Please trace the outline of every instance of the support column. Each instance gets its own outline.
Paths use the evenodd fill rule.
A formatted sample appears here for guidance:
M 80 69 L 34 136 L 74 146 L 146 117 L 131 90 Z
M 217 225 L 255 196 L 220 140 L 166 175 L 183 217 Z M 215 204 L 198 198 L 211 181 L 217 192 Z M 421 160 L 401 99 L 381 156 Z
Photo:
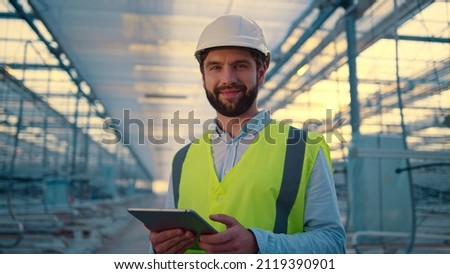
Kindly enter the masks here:
M 347 49 L 348 62 L 349 74 L 350 96 L 351 100 L 350 105 L 350 109 L 352 133 L 352 138 L 359 136 L 360 118 L 359 104 L 358 97 L 358 84 L 357 73 L 356 60 L 357 56 L 356 35 L 356 27 L 355 22 L 356 10 L 353 4 L 354 0 L 345 0 L 341 2 L 343 6 L 346 10 L 346 15 L 345 19 L 346 27 Z

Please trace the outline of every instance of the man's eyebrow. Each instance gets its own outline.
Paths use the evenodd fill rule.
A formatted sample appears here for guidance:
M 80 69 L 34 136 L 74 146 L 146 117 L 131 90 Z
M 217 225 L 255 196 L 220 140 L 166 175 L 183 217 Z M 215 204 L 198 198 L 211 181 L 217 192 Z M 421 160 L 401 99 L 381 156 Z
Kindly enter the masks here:
M 250 60 L 246 59 L 239 59 L 234 61 L 230 64 L 233 65 L 239 64 L 241 63 L 250 64 L 251 62 Z M 220 65 L 224 64 L 222 62 L 211 60 L 213 61 L 209 61 L 205 63 L 206 66 L 216 65 Z
M 248 59 L 240 59 L 238 60 L 237 60 L 231 63 L 233 65 L 242 63 L 249 64 L 252 62 Z
M 222 62 L 214 61 L 210 61 L 206 62 L 205 66 L 218 65 L 222 64 L 220 63 Z

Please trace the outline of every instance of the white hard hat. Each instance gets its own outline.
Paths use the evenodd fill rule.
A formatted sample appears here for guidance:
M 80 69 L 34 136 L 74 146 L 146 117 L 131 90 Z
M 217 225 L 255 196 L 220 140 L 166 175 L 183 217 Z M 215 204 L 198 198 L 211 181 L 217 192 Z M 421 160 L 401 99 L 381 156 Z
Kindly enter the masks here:
M 200 36 L 195 53 L 196 58 L 200 62 L 200 56 L 202 51 L 211 48 L 233 46 L 254 49 L 262 53 L 264 57 L 266 65 L 268 66 L 270 61 L 270 52 L 268 48 L 261 28 L 252 20 L 243 16 L 237 15 L 226 15 L 217 18 L 204 29 Z

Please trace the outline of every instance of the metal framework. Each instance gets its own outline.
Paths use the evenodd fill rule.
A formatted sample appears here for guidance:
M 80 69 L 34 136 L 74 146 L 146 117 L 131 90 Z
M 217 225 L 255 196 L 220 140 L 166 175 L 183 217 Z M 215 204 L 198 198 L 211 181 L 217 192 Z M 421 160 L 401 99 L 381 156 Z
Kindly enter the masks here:
M 285 30 L 282 38 L 271 52 L 273 63 L 266 76 L 266 85 L 260 89 L 259 104 L 275 114 L 285 112 L 301 122 L 304 116 L 298 115 L 331 102 L 328 94 L 337 93 L 337 113 L 335 118 L 327 117 L 319 129 L 328 137 L 339 129 L 350 142 L 330 143 L 334 156 L 336 186 L 340 203 L 352 241 L 351 246 L 358 252 L 372 252 L 378 248 L 383 252 L 412 252 L 415 248 L 431 244 L 448 251 L 448 223 L 441 225 L 450 216 L 448 180 L 448 136 L 442 133 L 448 126 L 449 106 L 444 97 L 448 95 L 450 83 L 449 55 L 437 57 L 432 55 L 426 60 L 417 60 L 415 56 L 402 58 L 401 45 L 450 46 L 450 38 L 422 32 L 418 34 L 402 33 L 400 28 L 405 26 L 435 4 L 434 0 L 390 1 L 319 0 L 310 2 Z M 12 12 L 0 12 L 0 21 L 13 21 L 24 25 L 31 34 L 24 38 L 11 37 L 14 30 L 0 37 L 0 42 L 17 47 L 17 58 L 4 57 L 0 70 L 0 199 L 0 217 L 0 250 L 20 247 L 31 234 L 46 235 L 49 242 L 61 238 L 51 251 L 68 252 L 69 248 L 62 243 L 68 238 L 57 233 L 65 229 L 78 244 L 87 233 L 91 246 L 98 244 L 97 234 L 105 231 L 85 225 L 73 226 L 73 219 L 62 221 L 61 215 L 76 218 L 72 210 L 86 211 L 90 221 L 99 218 L 110 227 L 115 220 L 108 217 L 129 202 L 93 203 L 124 197 L 150 187 L 154 176 L 140 156 L 139 147 L 118 145 L 106 146 L 99 141 L 110 125 L 103 123 L 111 115 L 96 90 L 90 88 L 81 60 L 71 59 L 66 51 L 56 36 L 59 29 L 47 24 L 49 14 L 42 4 L 46 1 L 27 1 L 9 0 Z M 173 70 L 160 64 L 165 56 L 150 55 L 165 45 L 181 56 L 184 49 L 158 35 L 166 29 L 161 26 L 146 26 L 164 18 L 165 13 L 149 20 L 145 14 L 127 15 L 128 32 L 139 26 L 140 41 L 130 40 L 132 50 L 146 52 L 157 61 L 138 66 L 145 68 L 134 73 L 148 76 L 141 89 L 157 89 L 170 72 L 183 73 L 187 66 Z M 386 209 L 395 211 L 396 201 L 413 214 L 404 223 L 413 227 L 401 231 L 389 226 Z M 183 93 L 163 93 L 169 89 L 162 86 L 158 91 L 138 95 L 144 100 L 174 99 L 176 103 L 198 97 Z M 364 70 L 370 61 L 377 62 L 377 73 L 387 67 L 391 77 L 374 77 Z M 321 98 L 312 100 L 320 85 L 328 81 L 337 86 Z M 389 45 L 390 55 L 378 50 L 374 57 L 365 58 L 364 54 L 381 44 Z M 159 118 L 159 112 L 169 112 L 167 105 L 144 106 Z M 173 152 L 173 148 L 160 146 L 153 149 L 158 156 Z M 172 84 L 178 89 L 190 77 L 188 73 Z M 161 170 L 170 164 L 160 161 L 154 167 Z M 64 215 L 51 212 L 64 205 Z M 415 69 L 408 69 L 408 63 L 418 64 Z M 269 27 L 278 23 L 272 20 L 266 22 Z M 122 70 L 116 70 L 114 76 L 121 75 Z M 188 104 L 176 107 L 189 109 Z M 381 223 L 368 227 L 372 221 Z M 229 8 L 239 5 L 237 0 Z M 440 96 L 442 103 L 435 103 Z M 180 18 L 189 18 L 183 13 Z M 364 217 L 352 218 L 358 214 Z

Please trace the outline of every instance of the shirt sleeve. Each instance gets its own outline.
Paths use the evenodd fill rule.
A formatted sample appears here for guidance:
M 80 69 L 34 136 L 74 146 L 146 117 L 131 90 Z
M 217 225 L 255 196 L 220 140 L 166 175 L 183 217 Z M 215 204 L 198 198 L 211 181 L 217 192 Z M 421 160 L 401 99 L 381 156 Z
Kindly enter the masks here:
M 169 209 L 175 208 L 175 204 L 173 192 L 173 183 L 172 176 L 171 174 L 169 181 L 168 189 L 167 193 L 165 197 L 165 203 L 164 207 L 167 208 L 171 208 Z
M 304 226 L 304 232 L 289 235 L 283 234 L 277 234 L 270 231 L 254 228 L 250 229 L 254 234 L 261 253 L 272 254 L 290 253 L 307 254 L 316 254 L 346 253 L 346 235 L 344 227 L 340 219 L 334 182 L 327 160 L 322 149 L 320 149 L 307 187 L 305 207 Z

